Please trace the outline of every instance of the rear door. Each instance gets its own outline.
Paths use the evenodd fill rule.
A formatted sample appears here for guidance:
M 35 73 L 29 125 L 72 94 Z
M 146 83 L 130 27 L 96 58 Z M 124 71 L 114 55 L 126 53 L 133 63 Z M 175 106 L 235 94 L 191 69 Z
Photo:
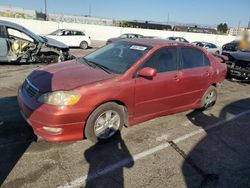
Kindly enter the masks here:
M 71 31 L 71 42 L 72 46 L 77 47 L 79 47 L 81 42 L 84 41 L 88 42 L 85 40 L 85 34 L 83 32 L 77 31 Z
M 69 46 L 71 46 L 70 37 L 69 39 L 70 35 L 70 31 L 66 30 L 58 30 L 56 34 L 54 35 L 50 35 L 49 37 L 59 41 Z
M 192 104 L 196 102 L 201 98 L 208 87 L 211 79 L 212 67 L 211 69 L 210 63 L 205 53 L 202 51 L 196 48 L 192 47 L 181 47 L 180 49 L 179 47 L 180 52 L 181 64 L 181 69 L 180 76 L 181 74 L 180 88 L 180 92 L 182 96 L 182 97 L 181 105 L 183 106 Z
M 165 48 L 162 48 L 157 51 L 143 64 L 141 68 L 149 67 L 153 68 L 157 70 L 157 75 L 151 79 L 139 77 L 136 78 L 135 93 L 135 117 L 145 116 L 151 114 L 155 114 L 166 111 L 179 105 L 176 101 L 178 97 L 179 93 L 179 83 L 178 60 L 179 60 L 178 56 L 178 52 L 176 47 L 169 47 Z

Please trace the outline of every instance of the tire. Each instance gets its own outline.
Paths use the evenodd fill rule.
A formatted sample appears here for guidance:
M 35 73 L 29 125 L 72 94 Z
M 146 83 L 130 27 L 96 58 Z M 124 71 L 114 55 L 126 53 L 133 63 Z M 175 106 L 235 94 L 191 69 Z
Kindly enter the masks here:
M 227 73 L 226 78 L 228 80 L 232 80 L 232 75 L 229 73 Z
M 210 86 L 203 96 L 202 99 L 202 104 L 200 110 L 204 111 L 209 109 L 213 107 L 215 104 L 217 100 L 217 90 L 215 86 Z
M 83 49 L 87 49 L 88 47 L 88 43 L 86 41 L 82 41 L 80 44 L 80 48 Z
M 86 122 L 85 133 L 86 138 L 90 140 L 95 143 L 105 143 L 109 141 L 115 137 L 120 132 L 123 127 L 125 123 L 125 112 L 124 107 L 113 102 L 109 102 L 100 106 L 93 111 Z M 113 124 L 110 122 L 114 121 L 114 123 Z M 108 117 L 109 115 L 107 114 L 110 114 L 110 118 Z M 115 121 L 114 119 L 120 119 Z

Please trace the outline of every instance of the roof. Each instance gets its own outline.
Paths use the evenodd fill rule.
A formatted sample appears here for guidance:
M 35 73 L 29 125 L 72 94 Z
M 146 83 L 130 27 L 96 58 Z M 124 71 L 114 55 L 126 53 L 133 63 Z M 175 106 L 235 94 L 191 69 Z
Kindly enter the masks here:
M 144 36 L 142 34 L 132 33 L 124 33 L 120 35 L 137 35 Z
M 213 44 L 213 43 L 201 41 L 195 41 L 191 43 L 196 43 L 209 44 Z
M 82 32 L 86 32 L 83 30 L 79 30 L 73 29 L 61 28 L 63 29 L 59 29 L 55 31 L 67 30 L 65 31 L 69 31 Z
M 34 39 L 38 41 L 42 41 L 41 40 L 38 35 L 35 34 L 29 30 L 22 26 L 18 24 L 12 22 L 1 20 L 0 21 L 0 25 L 8 27 L 21 31 L 25 33 Z
M 126 39 L 121 41 L 124 41 L 131 42 L 143 45 L 155 47 L 158 46 L 167 46 L 175 44 L 177 45 L 178 44 L 181 46 L 193 46 L 190 44 L 181 42 L 173 41 L 163 39 L 159 39 L 143 38 L 138 38 L 134 39 Z
M 15 28 L 19 30 L 24 30 L 22 29 L 25 28 L 20 25 L 12 22 L 1 20 L 0 20 L 0 25 L 3 25 L 9 27 Z

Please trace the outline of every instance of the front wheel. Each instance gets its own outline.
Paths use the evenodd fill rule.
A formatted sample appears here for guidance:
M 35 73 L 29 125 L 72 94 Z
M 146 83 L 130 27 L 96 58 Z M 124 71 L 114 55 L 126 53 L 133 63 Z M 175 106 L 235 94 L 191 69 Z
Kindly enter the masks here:
M 94 110 L 88 119 L 86 123 L 85 132 L 85 136 L 90 140 L 95 143 L 100 142 L 106 142 L 110 140 L 116 136 L 122 128 L 124 124 L 125 120 L 125 114 L 124 107 L 115 103 L 111 102 L 99 106 L 96 110 Z
M 204 111 L 205 110 L 212 108 L 215 104 L 217 99 L 217 90 L 215 86 L 210 86 L 203 96 L 202 99 L 202 105 L 200 109 Z

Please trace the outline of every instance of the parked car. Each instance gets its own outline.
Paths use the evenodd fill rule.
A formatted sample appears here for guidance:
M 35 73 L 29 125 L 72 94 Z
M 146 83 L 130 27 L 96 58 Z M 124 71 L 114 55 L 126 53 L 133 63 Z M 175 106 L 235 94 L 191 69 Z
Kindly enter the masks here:
M 240 42 L 241 41 L 235 40 L 222 46 L 222 51 L 235 51 L 239 50 L 239 46 Z
M 169 37 L 165 39 L 167 39 L 167 40 L 180 42 L 189 43 L 189 41 L 182 37 Z
M 83 49 L 86 49 L 91 46 L 91 40 L 90 36 L 88 36 L 85 32 L 81 31 L 73 30 L 64 29 L 61 29 L 57 30 L 46 36 L 48 37 L 59 41 L 66 44 L 67 45 L 71 47 L 79 47 Z
M 204 48 L 208 51 L 212 53 L 222 54 L 220 53 L 222 53 L 222 49 L 217 46 L 214 44 L 206 42 L 202 42 L 196 41 L 197 42 L 192 42 L 193 45 L 198 46 Z
M 227 77 L 229 78 L 233 78 L 241 80 L 249 80 L 250 78 L 250 48 L 249 50 L 241 51 L 240 50 L 231 52 L 229 51 L 224 51 L 223 54 L 224 55 L 228 57 L 230 59 L 226 63 L 228 67 L 228 73 Z
M 42 37 L 37 35 L 25 28 L 20 25 L 11 22 L 5 21 L 0 20 L 0 62 L 21 62 L 19 63 L 36 62 L 53 63 L 71 59 L 73 58 L 69 53 L 69 47 L 61 42 L 46 37 Z
M 120 41 L 125 39 L 138 38 L 143 38 L 144 36 L 139 34 L 127 33 L 126 34 L 122 34 L 121 36 L 115 38 L 111 38 L 107 40 L 106 44 L 111 44 L 109 43 Z
M 132 39 L 109 44 L 88 55 L 84 58 L 80 58 L 67 62 L 49 66 L 33 71 L 26 79 L 19 89 L 18 99 L 21 112 L 29 124 L 33 127 L 35 134 L 49 141 L 53 141 L 58 142 L 79 140 L 87 138 L 95 142 L 101 141 L 106 141 L 114 137 L 119 130 L 125 125 L 128 127 L 154 118 L 192 109 L 207 109 L 215 104 L 217 97 L 217 85 L 223 81 L 226 75 L 227 69 L 225 63 L 221 63 L 223 60 L 206 51 L 193 45 L 164 40 L 148 39 Z

